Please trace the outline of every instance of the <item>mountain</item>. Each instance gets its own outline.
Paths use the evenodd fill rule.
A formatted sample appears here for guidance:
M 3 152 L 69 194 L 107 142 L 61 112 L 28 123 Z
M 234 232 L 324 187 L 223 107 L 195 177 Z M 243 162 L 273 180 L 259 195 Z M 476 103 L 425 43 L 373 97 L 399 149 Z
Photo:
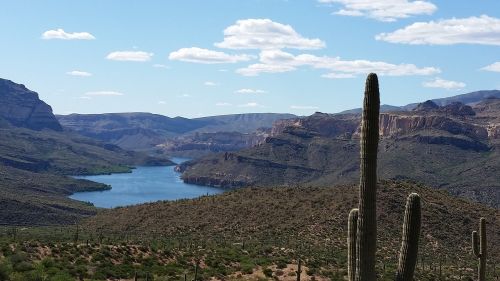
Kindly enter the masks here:
M 469 105 L 472 105 L 490 97 L 500 98 L 500 90 L 482 90 L 454 96 L 450 97 L 436 99 L 432 99 L 433 102 L 440 106 L 444 106 L 452 103 L 457 102 Z M 419 104 L 417 103 L 414 103 L 401 107 L 406 110 L 410 110 Z
M 226 152 L 235 151 L 254 146 L 264 141 L 270 134 L 271 130 L 269 129 L 259 129 L 251 133 L 229 132 L 201 133 L 197 132 L 193 134 L 178 137 L 168 140 L 156 147 L 168 155 L 183 157 L 195 158 L 212 153 L 219 152 Z
M 480 103 L 473 107 L 455 104 L 430 110 L 419 110 L 404 112 L 381 113 L 380 120 L 379 172 L 381 179 L 405 179 L 417 181 L 438 188 L 447 190 L 455 195 L 462 196 L 498 207 L 500 203 L 500 180 L 499 129 L 500 103 L 492 99 Z M 288 186 L 303 185 L 322 186 L 340 183 L 349 183 L 357 181 L 359 170 L 359 130 L 360 116 L 355 114 L 336 115 L 317 113 L 309 117 L 277 122 L 270 136 L 262 144 L 238 152 L 222 153 L 183 163 L 177 167 L 185 182 L 227 187 L 254 186 Z
M 251 133 L 260 128 L 271 128 L 274 121 L 281 119 L 296 117 L 295 115 L 287 114 L 261 113 L 225 115 L 190 119 L 179 117 L 172 118 L 160 115 L 148 113 L 111 113 L 107 114 L 82 114 L 60 115 L 57 116 L 63 127 L 89 137 L 109 143 L 117 145 L 124 149 L 133 150 L 153 150 L 156 146 L 178 137 L 180 138 L 175 142 L 182 142 L 185 138 L 198 133 L 216 133 L 220 132 L 229 133 L 235 132 L 243 134 Z
M 460 103 L 468 105 L 472 105 L 488 98 L 500 98 L 500 90 L 482 90 L 454 96 L 444 98 L 434 99 L 430 100 L 434 103 L 440 106 L 445 106 L 452 103 Z M 385 105 L 385 104 L 380 106 L 380 112 L 406 111 L 411 111 L 421 103 L 412 103 L 403 106 Z M 340 114 L 361 114 L 362 110 L 361 108 L 356 108 L 354 109 L 347 110 L 337 113 Z
M 38 94 L 28 89 L 23 84 L 17 84 L 9 80 L 3 79 L 0 78 L 0 119 L 3 119 L 16 126 L 39 130 L 47 128 L 52 130 L 61 131 L 62 127 L 56 119 L 52 112 L 52 108 L 47 104 L 39 99 Z
M 103 143 L 72 132 L 64 131 L 53 114 L 50 106 L 39 99 L 37 94 L 24 86 L 11 81 L 1 79 L 0 95 L 2 98 L 0 124 L 0 201 L 3 205 L 0 219 L 3 224 L 37 225 L 73 223 L 84 217 L 95 214 L 96 209 L 85 203 L 69 199 L 67 196 L 78 191 L 106 190 L 108 186 L 88 181 L 74 179 L 66 175 L 98 174 L 116 172 L 129 172 L 132 165 L 174 165 L 168 159 L 152 157 L 142 153 L 126 151 L 115 145 Z

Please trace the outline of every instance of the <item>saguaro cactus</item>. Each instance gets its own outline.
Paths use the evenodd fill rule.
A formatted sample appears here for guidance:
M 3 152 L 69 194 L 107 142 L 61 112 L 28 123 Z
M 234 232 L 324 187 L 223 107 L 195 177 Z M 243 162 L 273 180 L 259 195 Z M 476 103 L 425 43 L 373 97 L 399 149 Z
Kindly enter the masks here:
M 361 127 L 360 152 L 360 167 L 359 202 L 358 209 L 354 209 L 349 213 L 348 228 L 348 281 L 376 281 L 375 262 L 377 229 L 376 216 L 377 161 L 379 134 L 379 118 L 380 98 L 377 74 L 371 73 L 366 80 Z M 407 200 L 403 230 L 403 235 L 397 276 L 396 281 L 408 281 L 412 280 L 418 252 L 418 239 L 420 235 L 421 215 L 421 206 L 419 194 L 411 193 Z
M 298 261 L 298 265 L 296 273 L 296 280 L 299 281 L 301 280 L 301 275 L 302 271 L 301 266 L 301 260 L 299 257 Z
M 395 281 L 412 280 L 417 259 L 418 247 L 418 243 L 420 234 L 421 220 L 421 204 L 419 194 L 413 193 L 408 196 L 406 204 L 405 216 L 403 226 L 402 242 L 400 252 L 398 268 Z
M 348 223 L 348 237 L 347 241 L 348 245 L 348 281 L 355 281 L 356 273 L 356 245 L 357 229 L 358 213 L 358 209 L 352 209 L 349 214 Z
M 477 230 L 472 232 L 472 243 L 473 253 L 479 261 L 478 266 L 478 281 L 485 281 L 486 267 L 487 252 L 486 229 L 486 222 L 485 218 L 481 218 L 479 228 L 479 238 Z

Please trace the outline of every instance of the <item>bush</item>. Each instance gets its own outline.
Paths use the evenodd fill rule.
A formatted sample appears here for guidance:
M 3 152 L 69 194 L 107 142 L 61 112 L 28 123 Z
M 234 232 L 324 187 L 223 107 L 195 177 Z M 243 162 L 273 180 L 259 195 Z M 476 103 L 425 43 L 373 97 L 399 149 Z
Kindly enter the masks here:
M 270 278 L 270 276 L 271 278 L 273 274 L 273 270 L 270 268 L 265 268 L 263 271 L 263 273 L 265 276 Z

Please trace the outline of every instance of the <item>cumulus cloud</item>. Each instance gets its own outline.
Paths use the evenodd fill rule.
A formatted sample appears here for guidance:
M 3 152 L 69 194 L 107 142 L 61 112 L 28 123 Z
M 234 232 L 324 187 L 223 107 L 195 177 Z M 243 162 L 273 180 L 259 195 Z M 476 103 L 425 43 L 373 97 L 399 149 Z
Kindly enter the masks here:
M 253 56 L 245 55 L 233 55 L 227 54 L 223 52 L 206 49 L 195 47 L 189 48 L 182 48 L 169 54 L 169 60 L 176 60 L 188 62 L 208 64 L 234 63 L 251 60 Z
M 291 105 L 290 107 L 291 109 L 304 110 L 313 110 L 318 109 L 320 108 L 316 106 L 300 105 Z
M 207 81 L 203 83 L 205 84 L 203 85 L 208 86 L 217 86 L 220 84 L 211 81 Z
M 262 90 L 258 89 L 254 89 L 245 88 L 241 89 L 238 90 L 234 92 L 236 93 L 241 94 L 258 94 L 267 93 L 267 91 Z
M 376 35 L 375 39 L 395 43 L 421 45 L 440 45 L 467 44 L 500 45 L 500 19 L 484 15 L 482 16 L 457 19 L 455 18 L 437 21 L 423 22 L 417 22 L 403 28 L 390 33 L 383 33 Z
M 324 74 L 320 77 L 331 79 L 343 79 L 354 78 L 355 76 L 354 74 L 348 73 L 335 73 L 334 72 L 330 73 Z
M 73 70 L 74 71 L 70 71 L 65 74 L 67 74 L 73 76 L 85 77 L 89 77 L 93 75 L 92 74 L 88 72 L 83 71 Z
M 428 1 L 391 0 L 319 0 L 320 3 L 337 4 L 343 5 L 343 9 L 339 10 L 333 14 L 348 16 L 363 16 L 381 21 L 390 22 L 403 18 L 407 18 L 411 16 L 422 15 L 429 15 L 435 12 L 437 9 L 436 5 Z
M 51 39 L 73 40 L 94 40 L 95 38 L 93 35 L 88 32 L 76 32 L 70 33 L 66 32 L 62 29 L 58 28 L 60 29 L 45 31 L 42 35 L 42 39 L 48 40 Z
M 482 68 L 480 69 L 483 70 L 495 72 L 500 72 L 500 62 L 496 62 L 494 63 L 489 65 Z
M 151 60 L 151 59 L 154 54 L 152 53 L 145 52 L 141 51 L 114 51 L 116 52 L 112 52 L 106 56 L 106 59 L 118 61 L 126 61 L 143 62 Z
M 466 85 L 465 83 L 461 82 L 446 80 L 439 78 L 435 78 L 434 80 L 425 82 L 422 84 L 424 87 L 433 88 L 441 88 L 449 90 L 454 89 L 460 89 L 465 87 Z
M 120 92 L 112 91 L 93 91 L 85 93 L 86 96 L 123 96 L 124 94 Z
M 319 49 L 325 47 L 325 43 L 321 40 L 316 38 L 312 39 L 306 38 L 296 32 L 292 26 L 276 22 L 269 19 L 245 19 L 243 20 L 238 20 L 235 24 L 228 27 L 224 30 L 224 41 L 215 44 L 215 47 L 231 49 L 279 49 L 283 48 L 306 49 Z
M 393 64 L 379 61 L 357 60 L 342 60 L 338 57 L 318 56 L 307 54 L 295 55 L 279 50 L 265 50 L 260 53 L 260 63 L 251 65 L 237 70 L 237 73 L 247 76 L 255 76 L 261 73 L 268 73 L 292 71 L 301 66 L 309 66 L 318 69 L 326 69 L 336 74 L 325 74 L 327 78 L 341 77 L 346 78 L 360 74 L 375 72 L 381 75 L 394 76 L 421 75 L 432 75 L 440 72 L 439 68 L 429 67 L 420 68 L 412 64 Z

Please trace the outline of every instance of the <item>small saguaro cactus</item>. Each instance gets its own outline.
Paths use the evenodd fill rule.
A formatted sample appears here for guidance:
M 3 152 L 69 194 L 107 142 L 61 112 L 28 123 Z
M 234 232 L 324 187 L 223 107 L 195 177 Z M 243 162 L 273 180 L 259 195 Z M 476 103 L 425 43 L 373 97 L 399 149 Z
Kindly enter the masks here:
M 298 265 L 296 273 L 296 278 L 297 276 L 296 280 L 298 281 L 302 280 L 301 279 L 300 280 L 302 271 L 301 266 L 301 260 L 299 257 L 298 261 Z
M 361 125 L 360 154 L 360 169 L 359 202 L 358 208 L 350 211 L 348 222 L 348 281 L 376 281 L 375 262 L 377 229 L 376 214 L 377 163 L 377 159 L 379 135 L 379 120 L 380 98 L 377 74 L 370 73 L 366 81 Z M 421 202 L 418 194 L 412 192 L 407 199 L 403 229 L 403 234 L 398 267 L 396 281 L 412 281 L 418 252 L 418 240 L 420 235 L 421 217 Z
M 485 218 L 481 218 L 479 226 L 479 236 L 477 231 L 472 231 L 472 245 L 473 253 L 479 261 L 478 266 L 478 281 L 485 281 L 486 267 L 487 251 L 486 228 L 486 222 Z

